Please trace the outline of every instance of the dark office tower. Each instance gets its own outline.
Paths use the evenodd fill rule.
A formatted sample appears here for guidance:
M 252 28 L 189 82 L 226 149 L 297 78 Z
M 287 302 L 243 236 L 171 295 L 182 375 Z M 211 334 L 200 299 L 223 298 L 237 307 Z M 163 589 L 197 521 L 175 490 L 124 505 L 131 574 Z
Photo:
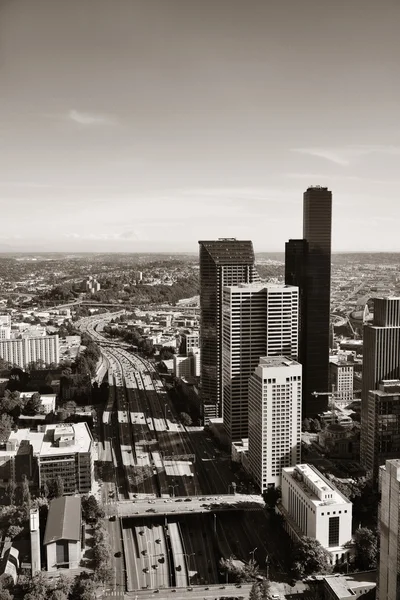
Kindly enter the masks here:
M 230 238 L 216 241 L 200 241 L 200 303 L 201 315 L 200 336 L 201 358 L 201 390 L 204 422 L 208 423 L 209 417 L 222 416 L 222 309 L 223 287 L 260 281 L 254 265 L 255 261 L 252 241 L 240 241 Z
M 372 409 L 370 399 L 370 391 L 378 390 L 383 382 L 396 381 L 400 380 L 400 298 L 374 298 L 374 319 L 372 324 L 365 325 L 363 331 L 363 358 L 362 381 L 361 414 L 361 445 L 360 449 L 362 465 L 369 471 L 375 459 L 371 455 L 372 434 L 375 426 L 375 413 Z M 390 410 L 379 426 L 384 429 L 389 430 Z M 397 442 L 398 431 L 395 435 L 391 435 L 391 442 Z
M 298 329 L 298 361 L 304 366 L 305 348 L 306 316 L 305 305 L 307 256 L 308 248 L 307 241 L 299 238 L 294 240 L 289 240 L 285 245 L 285 284 L 297 286 L 299 290 L 299 306 Z M 305 379 L 307 374 L 303 366 L 303 390 L 306 386 Z
M 328 396 L 313 396 L 313 391 L 327 392 L 329 384 L 329 352 L 330 306 L 331 249 L 332 193 L 326 188 L 317 186 L 308 188 L 303 197 L 303 240 L 291 240 L 286 244 L 285 271 L 285 284 L 299 286 L 300 321 L 299 344 L 299 361 L 303 366 L 303 417 L 315 416 L 327 409 Z

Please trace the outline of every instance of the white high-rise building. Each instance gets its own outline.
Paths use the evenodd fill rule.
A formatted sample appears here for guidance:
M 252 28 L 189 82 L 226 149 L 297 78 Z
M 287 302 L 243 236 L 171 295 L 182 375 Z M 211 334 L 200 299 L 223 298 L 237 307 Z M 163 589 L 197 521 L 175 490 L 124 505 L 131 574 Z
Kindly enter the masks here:
M 261 357 L 258 365 L 249 380 L 249 404 L 248 408 L 249 420 L 249 443 L 248 460 L 250 472 L 262 492 L 271 487 L 280 486 L 282 469 L 299 463 L 301 459 L 301 423 L 302 383 L 302 367 L 298 362 L 283 356 L 277 357 Z
M 223 418 L 225 428 L 230 439 L 234 441 L 248 437 L 248 379 L 258 364 L 261 356 L 287 356 L 297 360 L 298 350 L 298 287 L 281 284 L 241 284 L 236 286 L 223 287 L 223 326 L 222 330 L 223 344 Z
M 380 489 L 381 493 L 380 514 L 380 541 L 379 570 L 377 594 L 377 600 L 398 600 L 400 593 L 400 480 L 400 459 L 394 459 L 392 460 L 387 460 L 385 466 L 380 467 Z
M 24 369 L 32 362 L 42 361 L 47 365 L 53 363 L 58 364 L 60 359 L 59 354 L 59 338 L 56 334 L 55 336 L 48 336 L 33 338 L 16 339 L 4 340 L 0 340 L 0 356 L 6 362 Z

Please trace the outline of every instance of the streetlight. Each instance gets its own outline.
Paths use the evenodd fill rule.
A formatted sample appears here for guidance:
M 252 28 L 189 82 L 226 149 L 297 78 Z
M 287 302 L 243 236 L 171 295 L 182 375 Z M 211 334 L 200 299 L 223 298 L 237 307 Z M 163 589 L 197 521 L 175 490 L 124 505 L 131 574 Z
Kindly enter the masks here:
M 177 484 L 172 484 L 174 485 L 170 485 L 167 487 L 172 488 L 172 497 L 175 497 L 175 488 L 179 487 L 179 485 Z
M 188 553 L 183 553 L 183 554 L 186 558 L 186 569 L 188 577 L 188 584 L 190 584 L 190 573 L 189 564 L 190 566 L 189 560 L 191 556 L 195 556 L 195 553 L 187 554 Z
M 252 551 L 251 550 L 249 554 L 253 556 L 252 557 L 253 563 L 255 559 L 254 558 L 254 554 L 258 547 L 254 548 Z
M 269 579 L 269 555 L 267 555 L 266 558 L 265 562 L 266 564 L 266 577 L 268 581 Z

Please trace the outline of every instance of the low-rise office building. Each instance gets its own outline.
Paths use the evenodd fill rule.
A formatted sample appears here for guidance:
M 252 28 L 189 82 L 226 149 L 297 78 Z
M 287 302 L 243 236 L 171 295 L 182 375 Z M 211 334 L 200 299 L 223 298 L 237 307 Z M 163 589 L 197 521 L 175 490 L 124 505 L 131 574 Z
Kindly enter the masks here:
M 329 552 L 331 564 L 346 562 L 350 551 L 344 546 L 352 539 L 352 503 L 333 486 L 314 466 L 306 464 L 300 464 L 282 470 L 282 497 L 277 509 L 285 519 L 285 526 L 292 539 L 300 539 L 304 536 L 316 539 Z
M 64 494 L 90 493 L 94 482 L 94 445 L 93 438 L 87 423 L 75 423 L 62 425 L 55 424 L 39 426 L 37 431 L 26 429 L 20 429 L 12 431 L 6 444 L 4 450 L 0 450 L 0 481 L 5 485 L 11 478 L 18 482 L 24 473 L 30 481 L 36 472 L 35 483 L 40 487 L 57 479 L 58 475 L 63 480 L 64 488 Z
M 62 496 L 51 501 L 49 509 L 43 543 L 46 549 L 47 565 L 47 571 L 56 571 L 60 569 L 73 569 L 79 567 L 81 556 L 81 501 L 80 497 L 72 497 Z

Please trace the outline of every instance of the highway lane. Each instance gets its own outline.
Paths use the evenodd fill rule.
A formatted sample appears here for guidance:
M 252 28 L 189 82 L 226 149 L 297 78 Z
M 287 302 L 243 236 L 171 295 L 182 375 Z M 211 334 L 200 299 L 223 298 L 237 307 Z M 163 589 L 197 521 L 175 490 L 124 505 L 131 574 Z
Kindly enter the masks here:
M 223 597 L 243 598 L 243 600 L 248 600 L 251 588 L 251 584 L 241 584 L 240 587 L 231 584 L 225 585 L 212 585 L 190 586 L 190 589 L 186 588 L 175 588 L 167 590 L 163 590 L 160 600 L 164 600 L 171 597 L 171 600 L 213 600 Z M 147 600 L 159 598 L 158 594 L 149 591 L 140 590 L 126 595 L 131 600 Z

